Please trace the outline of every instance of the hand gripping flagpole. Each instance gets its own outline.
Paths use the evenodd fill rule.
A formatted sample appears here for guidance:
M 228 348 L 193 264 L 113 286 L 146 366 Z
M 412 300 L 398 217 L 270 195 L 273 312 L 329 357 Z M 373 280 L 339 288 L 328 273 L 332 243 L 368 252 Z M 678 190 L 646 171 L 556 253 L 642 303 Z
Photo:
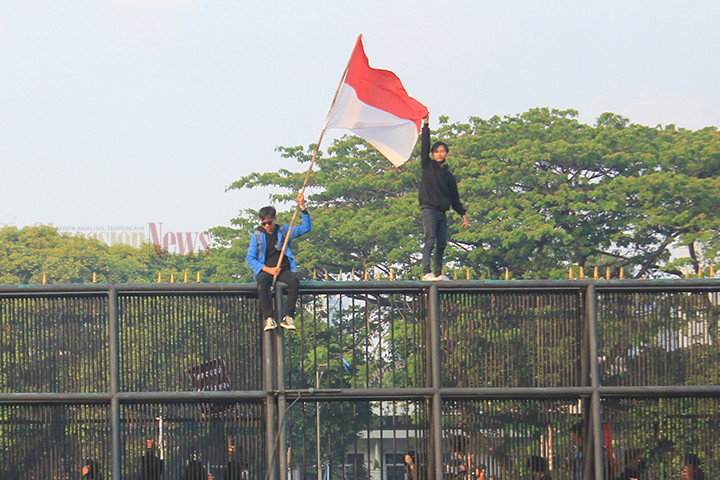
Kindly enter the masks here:
M 280 268 L 289 240 L 291 231 L 298 212 L 301 205 L 297 204 L 286 233 L 276 268 Z M 319 151 L 322 140 L 326 131 L 326 127 L 323 127 L 318 141 L 316 147 L 312 156 L 310 165 L 305 177 L 304 182 L 299 195 L 303 195 L 307 185 L 311 171 L 312 171 L 316 157 Z M 352 58 L 352 53 L 345 68 L 338 86 L 333 98 L 330 108 L 326 117 L 325 125 L 330 116 L 335 104 L 341 88 L 345 80 Z M 277 275 L 273 276 L 272 288 L 274 288 L 277 279 Z

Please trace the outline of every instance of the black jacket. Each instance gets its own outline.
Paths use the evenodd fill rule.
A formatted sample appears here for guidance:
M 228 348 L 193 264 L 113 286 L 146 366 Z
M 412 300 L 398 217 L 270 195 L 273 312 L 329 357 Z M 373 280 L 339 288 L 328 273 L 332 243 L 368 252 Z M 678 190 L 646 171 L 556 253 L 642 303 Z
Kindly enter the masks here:
M 421 149 L 422 177 L 418 195 L 420 207 L 446 211 L 452 207 L 458 214 L 465 215 L 466 211 L 459 199 L 456 180 L 445 162 L 436 162 L 430 155 L 430 133 L 428 125 L 424 123 L 421 134 Z
M 141 467 L 139 480 L 158 480 L 163 471 L 164 462 L 156 456 L 154 450 L 148 450 L 141 459 Z

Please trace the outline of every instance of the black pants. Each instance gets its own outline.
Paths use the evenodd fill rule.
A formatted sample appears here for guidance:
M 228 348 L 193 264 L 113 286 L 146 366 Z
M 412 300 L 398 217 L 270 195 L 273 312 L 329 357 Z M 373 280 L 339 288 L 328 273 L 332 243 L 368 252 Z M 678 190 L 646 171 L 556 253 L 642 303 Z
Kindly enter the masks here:
M 273 317 L 273 300 L 270 294 L 270 289 L 274 276 L 261 270 L 256 277 L 261 312 L 263 320 L 269 317 Z M 283 316 L 294 316 L 299 287 L 299 278 L 290 270 L 282 270 L 277 280 L 288 285 L 287 301 L 286 302 Z
M 448 227 L 446 214 L 444 211 L 427 208 L 421 209 L 422 217 L 422 222 L 425 236 L 424 245 L 422 253 L 422 262 L 423 274 L 432 273 L 436 276 L 442 275 L 443 257 L 447 245 L 448 235 Z M 434 247 L 435 253 L 434 258 L 432 255 Z

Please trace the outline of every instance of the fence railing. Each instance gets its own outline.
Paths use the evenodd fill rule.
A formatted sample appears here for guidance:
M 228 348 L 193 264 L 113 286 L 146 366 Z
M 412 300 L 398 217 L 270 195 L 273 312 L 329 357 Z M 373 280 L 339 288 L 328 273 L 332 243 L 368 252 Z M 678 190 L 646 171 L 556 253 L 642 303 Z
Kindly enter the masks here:
M 575 281 L 313 282 L 302 283 L 294 331 L 262 332 L 254 284 L 0 286 L 0 478 L 80 478 L 83 465 L 94 464 L 111 480 L 137 478 L 148 459 L 146 440 L 154 440 L 151 451 L 162 460 L 162 478 L 187 478 L 192 473 L 219 478 L 288 479 L 455 479 L 484 467 L 485 478 L 580 478 L 616 479 L 632 472 L 640 478 L 677 478 L 689 462 L 697 464 L 709 479 L 720 475 L 720 280 L 638 281 L 579 280 Z M 276 302 L 284 301 L 278 288 Z

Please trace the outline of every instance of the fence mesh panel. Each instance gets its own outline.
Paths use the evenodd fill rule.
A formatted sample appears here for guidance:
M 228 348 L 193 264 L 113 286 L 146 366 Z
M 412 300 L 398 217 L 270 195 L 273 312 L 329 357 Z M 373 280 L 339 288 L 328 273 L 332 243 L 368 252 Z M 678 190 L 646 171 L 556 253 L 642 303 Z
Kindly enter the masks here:
M 425 302 L 423 294 L 375 294 L 337 295 L 320 294 L 303 295 L 300 302 L 303 310 L 296 316 L 297 330 L 287 336 L 286 361 L 288 370 L 287 383 L 288 388 L 300 389 L 315 388 L 317 383 L 320 388 L 375 388 L 426 387 L 426 337 Z
M 143 468 L 160 474 L 157 468 L 162 468 L 162 478 L 197 478 L 187 475 L 192 472 L 202 472 L 204 480 L 210 473 L 217 479 L 225 479 L 229 473 L 240 476 L 231 478 L 263 479 L 265 475 L 267 466 L 265 444 L 265 403 L 238 403 L 234 404 L 131 404 L 122 406 L 122 411 L 123 478 L 138 479 Z M 147 440 L 153 440 L 149 456 Z M 163 459 L 159 467 L 161 452 Z
M 119 297 L 118 304 L 120 326 L 121 366 L 121 390 L 126 391 L 187 391 L 202 388 L 202 381 L 197 376 L 219 366 L 226 369 L 227 384 L 222 390 L 261 390 L 262 331 L 255 299 L 231 295 L 165 295 L 159 296 L 130 295 Z
M 442 380 L 444 387 L 564 387 L 580 385 L 580 353 L 582 334 L 582 302 L 579 293 L 570 291 L 553 293 L 442 293 L 441 298 L 441 324 Z
M 631 473 L 641 480 L 659 479 L 690 478 L 681 476 L 688 460 L 696 460 L 706 479 L 720 478 L 720 398 L 662 398 L 658 399 L 605 399 L 602 403 L 602 415 L 604 422 L 605 445 L 612 445 L 608 451 L 614 463 L 616 476 L 626 474 L 624 478 L 630 478 Z
M 378 479 L 397 480 L 409 478 L 411 463 L 417 470 L 416 480 L 428 479 L 429 440 L 428 429 L 429 410 L 426 401 L 389 401 L 385 402 L 297 402 L 287 412 L 290 479 L 317 479 L 318 449 L 320 454 L 319 463 L 323 478 L 357 480 Z
M 38 406 L 34 405 L 12 406 L 0 405 L 0 478 L 7 479 L 45 480 L 52 479 L 73 480 L 81 478 L 83 465 L 102 471 L 104 478 L 108 478 L 110 429 L 109 420 L 109 405 L 62 405 L 56 406 L 46 405 Z
M 718 327 L 720 316 L 720 305 L 717 292 L 658 292 L 601 293 L 598 298 L 598 341 L 600 369 L 603 384 L 609 386 L 720 385 L 720 331 Z
M 108 335 L 107 296 L 67 296 L 63 297 L 0 297 L 0 392 L 67 393 L 73 392 L 86 393 L 107 392 L 109 384 L 108 365 Z
M 492 475 L 497 478 L 546 478 L 539 475 L 550 475 L 554 479 L 573 479 L 573 471 L 577 449 L 572 440 L 570 433 L 574 425 L 581 421 L 581 408 L 578 400 L 465 400 L 443 402 L 443 426 L 445 471 L 448 478 L 462 478 L 463 472 L 477 475 L 484 467 L 486 479 Z

